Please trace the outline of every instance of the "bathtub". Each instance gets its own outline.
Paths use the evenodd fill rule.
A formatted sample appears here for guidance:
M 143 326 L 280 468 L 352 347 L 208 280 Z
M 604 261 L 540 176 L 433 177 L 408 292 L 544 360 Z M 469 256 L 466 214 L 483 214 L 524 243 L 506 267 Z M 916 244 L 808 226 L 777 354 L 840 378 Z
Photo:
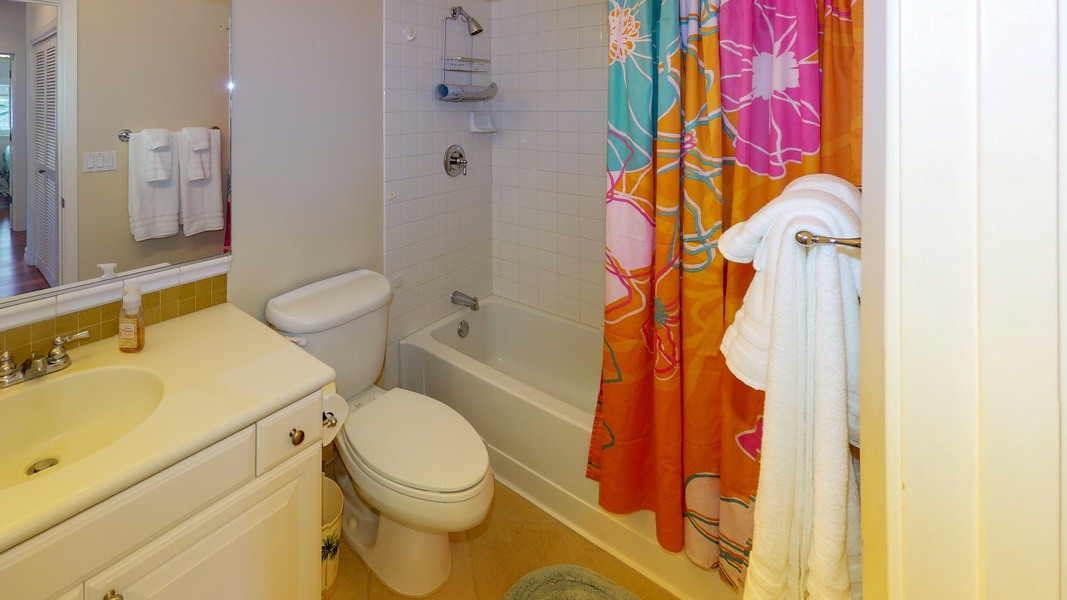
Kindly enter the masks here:
M 723 585 L 716 574 L 695 567 L 684 556 L 664 551 L 656 542 L 652 515 L 646 511 L 626 516 L 607 514 L 597 503 L 598 484 L 585 478 L 586 459 L 599 384 L 602 341 L 601 331 L 495 296 L 480 300 L 480 311 L 462 310 L 402 339 L 399 344 L 399 386 L 437 398 L 463 415 L 485 439 L 496 478 L 504 484 L 680 598 L 736 598 L 736 593 Z M 460 322 L 467 322 L 467 336 L 459 336 Z

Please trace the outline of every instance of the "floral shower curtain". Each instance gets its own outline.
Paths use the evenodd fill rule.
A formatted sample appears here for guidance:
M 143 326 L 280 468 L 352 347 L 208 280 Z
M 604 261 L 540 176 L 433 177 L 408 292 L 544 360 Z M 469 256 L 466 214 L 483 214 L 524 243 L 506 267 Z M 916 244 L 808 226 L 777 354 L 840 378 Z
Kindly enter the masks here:
M 600 504 L 610 512 L 625 513 L 648 509 L 655 512 L 659 543 L 671 551 L 684 551 L 697 565 L 718 570 L 725 581 L 735 587 L 743 582 L 750 550 L 761 437 L 762 394 L 743 385 L 728 371 L 717 347 L 753 276 L 749 265 L 726 264 L 717 251 L 717 239 L 726 226 L 745 220 L 777 195 L 794 177 L 828 171 L 859 184 L 861 0 L 667 0 L 609 0 L 609 102 L 605 336 L 602 382 L 590 448 L 587 476 L 600 482 Z

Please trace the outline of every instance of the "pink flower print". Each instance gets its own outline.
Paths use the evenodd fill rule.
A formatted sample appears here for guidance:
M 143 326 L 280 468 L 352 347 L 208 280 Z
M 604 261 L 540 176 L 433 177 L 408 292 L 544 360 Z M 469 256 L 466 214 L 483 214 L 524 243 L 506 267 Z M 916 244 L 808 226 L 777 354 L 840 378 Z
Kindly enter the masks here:
M 735 440 L 740 449 L 752 460 L 756 460 L 756 455 L 761 453 L 763 429 L 763 416 L 757 418 L 754 429 L 743 431 L 735 436 Z
M 818 27 L 815 3 L 772 0 L 724 0 L 720 9 L 720 46 L 722 105 L 724 110 L 736 117 L 724 122 L 734 146 L 736 162 L 759 174 L 777 178 L 785 176 L 785 164 L 801 162 L 803 156 L 818 153 L 820 145 L 820 74 L 818 60 Z

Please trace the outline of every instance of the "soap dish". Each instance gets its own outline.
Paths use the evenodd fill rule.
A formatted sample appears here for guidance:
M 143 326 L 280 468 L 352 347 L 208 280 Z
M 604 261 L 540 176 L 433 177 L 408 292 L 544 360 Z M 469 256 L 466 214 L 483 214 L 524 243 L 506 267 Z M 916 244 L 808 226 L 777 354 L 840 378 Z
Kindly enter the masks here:
M 470 112 L 470 131 L 474 133 L 493 133 L 499 131 L 499 129 L 493 120 L 493 116 L 492 112 L 484 111 Z

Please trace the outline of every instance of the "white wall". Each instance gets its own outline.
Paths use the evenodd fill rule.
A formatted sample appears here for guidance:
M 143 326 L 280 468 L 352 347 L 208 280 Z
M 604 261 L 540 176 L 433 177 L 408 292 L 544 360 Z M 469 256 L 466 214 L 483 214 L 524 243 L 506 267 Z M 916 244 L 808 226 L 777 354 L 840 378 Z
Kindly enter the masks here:
M 1010 598 L 1051 599 L 1060 597 L 1060 453 L 1057 186 L 1057 113 L 1067 115 L 1057 96 L 1057 0 L 1039 0 L 1007 13 L 990 1 L 868 5 L 866 40 L 864 207 L 864 297 L 861 374 L 866 598 Z
M 357 268 L 382 269 L 382 42 L 381 38 L 382 2 L 376 1 L 323 0 L 312 5 L 298 0 L 233 0 L 233 79 L 234 83 L 232 119 L 233 159 L 233 235 L 234 257 L 229 278 L 229 300 L 260 319 L 269 298 L 301 285 Z
M 493 68 L 502 90 L 497 101 L 502 129 L 493 139 L 493 293 L 599 328 L 603 325 L 607 99 L 606 3 L 601 0 L 560 0 L 556 2 L 505 0 L 494 3 Z

